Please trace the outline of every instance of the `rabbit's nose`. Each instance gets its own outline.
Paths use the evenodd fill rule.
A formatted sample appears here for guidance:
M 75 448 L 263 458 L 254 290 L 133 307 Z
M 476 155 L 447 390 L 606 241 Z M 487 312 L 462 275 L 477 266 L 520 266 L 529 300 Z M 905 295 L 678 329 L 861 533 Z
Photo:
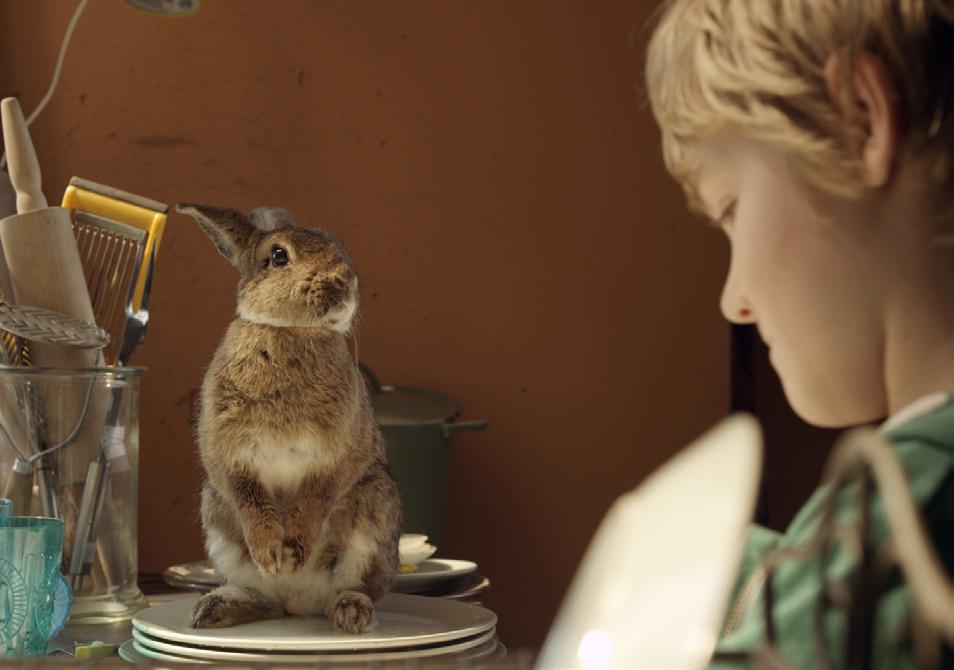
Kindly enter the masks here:
M 356 278 L 354 271 L 348 266 L 343 266 L 341 270 L 337 273 L 339 280 L 346 284 L 352 284 Z
M 353 272 L 338 274 L 330 281 L 327 289 L 329 298 L 334 302 L 341 302 L 348 299 L 352 296 L 356 286 L 355 278 Z

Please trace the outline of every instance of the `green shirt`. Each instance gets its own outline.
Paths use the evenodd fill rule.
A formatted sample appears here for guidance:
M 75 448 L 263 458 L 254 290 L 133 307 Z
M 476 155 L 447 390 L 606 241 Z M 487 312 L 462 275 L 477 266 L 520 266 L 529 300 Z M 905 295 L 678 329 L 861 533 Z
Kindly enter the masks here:
M 949 576 L 954 574 L 954 396 L 949 396 L 941 407 L 885 431 L 885 437 L 895 445 L 897 455 L 907 475 L 912 497 L 924 518 L 926 529 Z M 805 545 L 817 529 L 827 488 L 818 488 L 782 535 L 756 525 L 751 528 L 747 538 L 741 567 L 726 624 L 735 629 L 723 635 L 717 646 L 717 652 L 734 652 L 750 650 L 764 640 L 763 606 L 764 596 L 759 567 L 764 552 L 771 548 L 793 548 Z M 818 667 L 815 645 L 814 609 L 820 593 L 818 557 L 801 561 L 786 561 L 778 566 L 773 577 L 775 648 L 790 664 L 803 669 Z M 912 606 L 910 588 L 897 577 L 877 603 L 874 636 L 874 668 L 881 670 L 903 670 L 917 667 L 911 639 L 910 622 Z M 843 668 L 847 617 L 842 609 L 829 607 L 823 620 L 824 635 L 833 670 Z M 829 579 L 844 580 L 855 568 L 854 556 L 837 545 L 824 568 Z M 872 505 L 870 545 L 877 548 L 885 538 L 888 531 L 881 500 L 876 493 Z M 856 494 L 844 490 L 837 501 L 836 518 L 845 521 L 859 518 Z M 722 670 L 749 666 L 744 664 L 717 660 L 710 668 Z

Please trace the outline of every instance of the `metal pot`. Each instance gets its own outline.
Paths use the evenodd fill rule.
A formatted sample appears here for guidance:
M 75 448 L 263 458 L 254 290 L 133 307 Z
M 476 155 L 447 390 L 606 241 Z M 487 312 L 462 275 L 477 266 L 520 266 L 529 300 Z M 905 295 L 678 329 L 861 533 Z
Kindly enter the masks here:
M 450 456 L 450 439 L 456 432 L 485 430 L 490 424 L 484 420 L 456 421 L 462 410 L 458 400 L 435 390 L 381 384 L 375 374 L 362 363 L 361 368 L 367 379 L 379 426 L 388 447 L 388 458 L 400 492 L 404 513 L 404 532 L 428 534 L 430 543 L 438 544 L 442 541 L 446 503 Z

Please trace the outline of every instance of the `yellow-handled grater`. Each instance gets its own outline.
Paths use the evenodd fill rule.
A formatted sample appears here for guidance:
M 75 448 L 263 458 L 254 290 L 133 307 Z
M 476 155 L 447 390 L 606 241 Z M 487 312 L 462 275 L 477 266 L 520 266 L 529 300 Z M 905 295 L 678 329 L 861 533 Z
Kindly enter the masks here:
M 106 361 L 111 364 L 125 364 L 132 349 L 138 342 L 126 342 L 138 333 L 129 330 L 130 320 L 135 321 L 134 315 L 144 310 L 144 302 L 148 301 L 149 282 L 167 218 L 168 205 L 84 179 L 72 177 L 63 197 L 62 206 L 70 211 L 82 263 L 97 322 L 112 335 L 112 344 L 107 352 Z M 144 320 L 139 326 L 141 336 L 145 326 Z

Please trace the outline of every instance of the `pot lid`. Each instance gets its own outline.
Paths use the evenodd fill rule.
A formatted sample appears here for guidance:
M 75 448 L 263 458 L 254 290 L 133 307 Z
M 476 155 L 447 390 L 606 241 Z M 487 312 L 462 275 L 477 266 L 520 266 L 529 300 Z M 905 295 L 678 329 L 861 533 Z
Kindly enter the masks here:
M 426 389 L 386 385 L 381 385 L 370 392 L 379 425 L 384 426 L 408 426 L 422 424 L 438 424 L 453 420 L 462 412 L 461 406 L 455 399 L 440 392 Z

